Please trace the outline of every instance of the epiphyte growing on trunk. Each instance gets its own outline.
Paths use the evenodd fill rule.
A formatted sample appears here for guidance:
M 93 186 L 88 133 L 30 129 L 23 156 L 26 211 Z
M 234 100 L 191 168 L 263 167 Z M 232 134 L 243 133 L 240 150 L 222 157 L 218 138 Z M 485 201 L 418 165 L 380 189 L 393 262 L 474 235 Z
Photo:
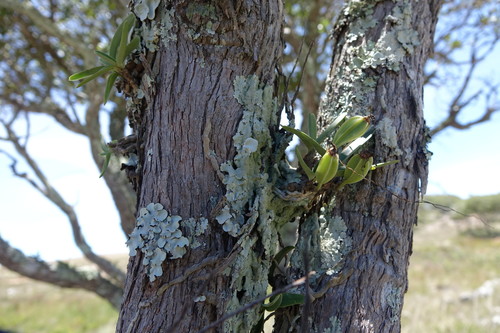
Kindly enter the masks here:
M 104 105 L 108 101 L 111 90 L 118 76 L 126 78 L 128 77 L 125 67 L 125 61 L 128 55 L 138 48 L 140 43 L 140 38 L 137 36 L 131 39 L 136 20 L 134 15 L 130 14 L 126 19 L 124 19 L 118 28 L 113 37 L 107 53 L 95 50 L 97 55 L 103 64 L 104 65 L 91 68 L 74 74 L 69 77 L 69 81 L 75 81 L 82 80 L 77 86 L 77 88 L 101 76 L 104 76 L 111 72 L 107 80 L 104 97 Z

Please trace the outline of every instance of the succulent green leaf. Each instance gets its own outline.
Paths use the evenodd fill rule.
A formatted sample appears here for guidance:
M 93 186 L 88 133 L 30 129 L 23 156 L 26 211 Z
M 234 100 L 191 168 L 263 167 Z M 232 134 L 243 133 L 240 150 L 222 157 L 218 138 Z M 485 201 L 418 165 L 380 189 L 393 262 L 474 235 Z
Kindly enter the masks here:
M 315 174 L 305 162 L 298 148 L 296 148 L 295 151 L 296 156 L 299 164 L 302 169 L 306 174 L 309 180 L 313 180 L 315 178 Z
M 253 326 L 250 332 L 251 333 L 262 333 L 264 329 L 265 318 L 264 317 L 264 311 L 262 311 L 262 313 L 261 317 L 257 323 Z
M 104 64 L 110 66 L 116 66 L 116 61 L 114 58 L 107 54 L 103 52 L 99 51 L 96 50 L 95 52 L 99 57 Z
M 111 90 L 119 74 L 117 72 L 113 72 L 108 78 L 107 80 L 104 97 L 104 105 L 108 101 L 110 93 Z
M 276 268 L 289 252 L 293 250 L 296 247 L 292 246 L 287 246 L 279 251 L 274 257 L 269 271 L 269 275 L 272 276 Z
M 99 66 L 97 67 L 96 67 L 79 72 L 71 75 L 68 79 L 70 81 L 76 81 L 85 78 L 94 74 L 99 71 L 106 66 Z
M 125 19 L 124 19 L 118 27 L 111 41 L 110 45 L 109 54 L 112 58 L 116 58 L 116 56 L 119 44 L 120 44 L 122 34 L 123 26 Z
M 337 116 L 333 123 L 326 128 L 317 138 L 317 143 L 321 143 L 331 136 L 340 123 L 342 122 L 347 115 L 347 112 L 343 112 Z
M 112 66 L 102 66 L 102 68 L 93 74 L 89 76 L 88 76 L 80 82 L 77 86 L 77 88 L 78 88 L 95 79 L 100 76 L 102 76 L 108 72 L 113 70 L 116 67 Z
M 112 155 L 112 152 L 109 148 L 105 143 L 102 143 L 102 147 L 103 151 L 100 155 L 105 157 L 104 163 L 100 173 L 99 178 L 101 178 L 105 173 L 107 169 Z
M 305 300 L 305 299 L 304 295 L 300 294 L 292 293 L 283 293 L 282 300 L 280 305 L 279 308 L 283 308 L 291 306 L 304 304 Z
M 307 147 L 310 150 L 315 149 L 320 155 L 324 155 L 326 151 L 317 141 L 312 138 L 307 134 L 299 130 L 292 128 L 288 126 L 282 126 L 282 128 L 293 134 L 297 135 L 301 140 Z
M 317 135 L 317 120 L 315 114 L 311 113 L 308 113 L 308 133 L 310 137 L 316 139 Z
M 278 309 L 280 306 L 282 302 L 283 294 L 279 294 L 271 298 L 270 302 L 266 304 L 263 304 L 262 306 L 266 311 L 271 312 L 272 312 Z
M 116 60 L 119 67 L 123 67 L 124 61 L 127 55 L 126 53 L 128 42 L 130 32 L 133 28 L 135 24 L 135 16 L 131 13 L 122 23 L 122 29 L 120 41 L 116 53 Z

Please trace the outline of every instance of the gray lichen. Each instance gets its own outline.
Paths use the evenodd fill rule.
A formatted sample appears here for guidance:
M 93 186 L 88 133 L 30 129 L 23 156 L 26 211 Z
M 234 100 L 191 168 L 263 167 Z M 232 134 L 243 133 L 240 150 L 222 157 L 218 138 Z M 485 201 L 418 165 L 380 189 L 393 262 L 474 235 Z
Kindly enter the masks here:
M 293 267 L 303 267 L 303 257 L 301 253 L 306 250 L 311 254 L 310 261 L 311 269 L 321 274 L 331 275 L 339 272 L 342 268 L 340 264 L 342 260 L 352 248 L 352 239 L 347 234 L 347 226 L 341 217 L 337 216 L 331 216 L 329 209 L 321 208 L 321 214 L 312 214 L 306 218 L 302 226 L 302 234 L 310 236 L 299 239 L 296 247 L 298 250 L 292 257 Z
M 238 236 L 245 221 L 244 215 L 246 205 L 256 196 L 258 189 L 266 186 L 268 174 L 261 172 L 262 158 L 258 152 L 260 148 L 272 144 L 268 126 L 276 115 L 277 102 L 273 95 L 273 90 L 272 86 L 261 87 L 257 76 L 244 77 L 238 76 L 234 84 L 234 96 L 244 108 L 243 114 L 236 133 L 233 137 L 233 143 L 237 153 L 232 161 L 224 162 L 219 169 L 225 174 L 223 182 L 226 186 L 226 198 L 227 204 L 216 218 L 226 232 L 233 236 Z
M 277 123 L 277 101 L 273 94 L 273 88 L 261 84 L 256 76 L 237 77 L 234 83 L 234 96 L 243 108 L 243 113 L 233 140 L 236 154 L 233 160 L 223 163 L 219 169 L 225 174 L 223 182 L 226 186 L 226 204 L 216 218 L 224 231 L 235 237 L 240 237 L 239 241 L 241 250 L 232 266 L 226 270 L 225 274 L 231 275 L 231 283 L 233 294 L 229 296 L 226 311 L 232 311 L 253 300 L 265 294 L 268 285 L 267 276 L 271 258 L 276 252 L 278 241 L 278 233 L 274 221 L 276 217 L 271 202 L 274 197 L 268 173 L 262 169 L 262 163 L 270 154 L 269 149 L 262 149 L 272 146 L 272 140 L 268 125 Z M 252 309 L 244 314 L 244 320 L 233 317 L 224 323 L 224 332 L 243 332 L 250 331 L 249 323 L 253 323 L 259 313 L 259 309 Z M 255 252 L 257 242 L 264 248 L 264 256 L 268 259 L 263 261 L 263 255 Z M 241 236 L 252 229 L 258 232 L 260 239 L 254 235 Z
M 338 113 L 345 112 L 352 114 L 364 114 L 371 103 L 377 84 L 378 76 L 372 70 L 367 75 L 367 69 L 385 68 L 394 71 L 399 71 L 401 64 L 406 56 L 414 52 L 414 47 L 420 44 L 418 33 L 412 28 L 411 17 L 411 1 L 397 4 L 390 15 L 387 15 L 383 21 L 384 25 L 381 30 L 380 37 L 375 42 L 369 41 L 358 43 L 351 43 L 364 38 L 369 30 L 380 24 L 380 20 L 374 17 L 374 7 L 377 1 L 352 1 L 344 13 L 345 17 L 340 20 L 340 24 L 351 24 L 349 32 L 345 37 L 350 44 L 346 52 L 349 56 L 345 63 L 347 65 L 338 71 L 335 77 L 329 77 L 328 81 L 335 81 L 338 88 L 334 95 L 330 91 L 326 98 L 336 98 L 324 104 L 324 116 L 332 120 Z M 346 18 L 355 16 L 355 20 L 349 20 Z
M 162 265 L 169 253 L 171 259 L 181 258 L 186 253 L 186 248 L 189 244 L 188 239 L 182 235 L 179 222 L 183 219 L 179 216 L 170 216 L 160 203 L 150 203 L 146 207 L 139 210 L 136 227 L 132 232 L 127 242 L 130 252 L 130 256 L 135 256 L 138 248 L 144 254 L 143 265 L 148 266 L 148 275 L 151 282 L 163 274 Z
M 155 17 L 155 13 L 156 9 L 160 3 L 160 0 L 138 0 L 135 4 L 134 8 L 134 12 L 141 21 L 145 21 L 147 17 L 149 20 L 153 20 Z
M 402 288 L 394 286 L 392 283 L 388 282 L 383 286 L 381 293 L 381 303 L 384 308 L 389 307 L 391 314 L 390 318 L 391 322 L 395 322 L 399 321 L 402 305 L 403 305 L 402 300 L 402 294 L 403 296 Z
M 324 329 L 322 333 L 338 333 L 342 332 L 341 322 L 339 318 L 335 316 L 334 316 L 330 318 L 330 320 L 331 326 L 329 327 Z
M 398 138 L 396 128 L 393 123 L 391 119 L 386 117 L 382 119 L 377 123 L 376 127 L 381 136 L 382 144 L 389 148 L 393 150 L 395 155 L 398 156 L 402 155 L 404 153 L 399 149 L 399 145 Z

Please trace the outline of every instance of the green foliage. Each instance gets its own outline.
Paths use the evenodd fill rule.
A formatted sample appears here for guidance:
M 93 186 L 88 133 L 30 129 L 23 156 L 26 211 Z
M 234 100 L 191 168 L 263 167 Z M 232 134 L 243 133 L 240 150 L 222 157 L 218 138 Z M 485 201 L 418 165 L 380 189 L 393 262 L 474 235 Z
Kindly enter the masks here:
M 112 39 L 110 44 L 108 53 L 100 51 L 96 51 L 97 56 L 99 57 L 104 66 L 99 66 L 76 73 L 69 77 L 69 81 L 75 81 L 82 80 L 76 87 L 80 87 L 98 77 L 111 73 L 107 80 L 104 97 L 104 105 L 108 101 L 111 90 L 118 76 L 124 76 L 125 64 L 125 60 L 133 51 L 139 47 L 140 41 L 139 37 L 136 36 L 130 40 L 130 36 L 133 31 L 136 20 L 134 15 L 130 14 L 119 26 Z
M 316 180 L 318 184 L 318 189 L 335 177 L 342 177 L 347 163 L 350 157 L 364 145 L 371 137 L 373 129 L 370 125 L 370 117 L 364 117 L 356 116 L 346 119 L 346 113 L 341 113 L 319 136 L 317 135 L 316 118 L 312 113 L 308 115 L 308 133 L 286 126 L 281 127 L 291 133 L 297 135 L 308 149 L 307 154 L 314 153 L 322 156 L 313 168 L 308 165 L 298 149 L 294 149 L 299 165 L 310 181 Z M 374 170 L 381 167 L 399 162 L 393 161 L 372 164 L 373 158 L 368 166 L 364 168 L 368 170 Z M 328 151 L 320 144 L 333 136 L 334 134 L 334 139 L 339 143 L 338 147 L 334 144 Z M 366 173 L 358 180 L 360 181 L 365 178 Z M 337 148 L 343 149 L 337 154 Z M 350 170 L 356 173 L 360 171 Z
M 102 143 L 102 147 L 103 151 L 100 155 L 105 157 L 103 158 L 105 158 L 103 166 L 100 173 L 99 178 L 101 178 L 104 174 L 106 171 L 110 161 L 112 154 L 112 152 L 108 145 L 106 143 Z M 115 74 L 114 72 L 112 75 Z

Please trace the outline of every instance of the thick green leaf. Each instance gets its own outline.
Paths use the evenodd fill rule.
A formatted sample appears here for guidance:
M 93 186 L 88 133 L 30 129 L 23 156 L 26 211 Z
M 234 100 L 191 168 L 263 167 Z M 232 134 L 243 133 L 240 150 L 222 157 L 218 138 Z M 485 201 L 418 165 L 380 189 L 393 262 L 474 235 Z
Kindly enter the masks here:
M 305 301 L 305 296 L 301 294 L 289 293 L 284 293 L 281 295 L 283 295 L 281 303 L 279 307 L 279 308 L 283 308 L 295 305 L 300 305 L 304 303 Z
M 95 52 L 99 57 L 104 64 L 107 65 L 112 66 L 116 66 L 116 61 L 114 58 L 107 54 L 103 52 L 99 51 L 96 50 Z
M 102 76 L 108 72 L 113 70 L 114 68 L 114 66 L 102 66 L 102 68 L 98 71 L 91 75 L 87 77 L 83 80 L 77 85 L 77 88 L 80 87 L 89 82 L 100 76 Z
M 133 28 L 135 24 L 135 16 L 131 13 L 122 23 L 122 31 L 120 41 L 118 48 L 116 52 L 116 60 L 119 67 L 123 67 L 124 63 L 124 61 L 127 55 L 126 52 L 128 43 L 129 35 L 130 32 Z
M 318 142 L 305 133 L 299 130 L 292 128 L 288 126 L 282 126 L 282 128 L 298 136 L 301 140 L 308 148 L 310 150 L 315 149 L 320 155 L 324 155 L 326 151 Z
M 94 74 L 106 66 L 100 66 L 96 67 L 79 72 L 71 75 L 68 79 L 70 81 L 76 81 L 85 78 Z
M 270 299 L 270 302 L 266 304 L 263 304 L 262 306 L 266 311 L 270 312 L 274 311 L 279 308 L 282 302 L 282 300 L 283 294 L 278 294 Z
M 296 148 L 295 151 L 296 156 L 298 160 L 298 162 L 303 171 L 305 172 L 309 180 L 313 180 L 315 178 L 315 174 L 305 162 L 298 148 Z
M 284 258 L 287 254 L 295 248 L 294 246 L 287 246 L 279 251 L 274 257 L 269 272 L 269 276 L 273 276 L 272 275 L 277 266 Z
M 108 167 L 112 154 L 109 150 L 104 156 L 105 156 L 105 160 L 100 174 L 99 177 L 100 178 L 104 175 Z
M 331 136 L 335 130 L 342 121 L 347 116 L 347 112 L 342 112 L 344 113 L 339 114 L 332 124 L 327 127 L 317 138 L 317 143 L 321 143 Z
M 308 113 L 308 133 L 310 137 L 316 139 L 317 135 L 317 121 L 316 116 L 312 113 Z
M 110 93 L 111 90 L 119 74 L 117 72 L 113 72 L 108 78 L 107 80 L 104 97 L 104 105 L 108 101 Z
M 262 314 L 261 317 L 257 323 L 253 326 L 250 332 L 251 333 L 262 333 L 264 329 L 264 313 L 262 310 Z
M 120 44 L 122 34 L 123 26 L 123 25 L 125 21 L 124 19 L 121 24 L 118 27 L 111 41 L 109 50 L 109 54 L 112 58 L 116 58 L 116 56 L 119 44 Z
M 127 46 L 125 52 L 125 58 L 129 55 L 136 49 L 139 47 L 140 39 L 138 36 L 135 36 Z

